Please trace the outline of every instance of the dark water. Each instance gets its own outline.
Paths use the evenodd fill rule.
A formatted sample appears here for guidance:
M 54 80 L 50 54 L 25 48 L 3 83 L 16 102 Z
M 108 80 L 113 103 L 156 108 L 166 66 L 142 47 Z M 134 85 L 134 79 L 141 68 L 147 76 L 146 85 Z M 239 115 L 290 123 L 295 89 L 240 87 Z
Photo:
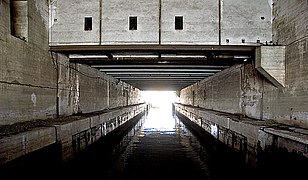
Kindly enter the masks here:
M 35 179 L 103 179 L 185 179 L 219 180 L 232 179 L 263 179 L 301 179 L 301 177 L 305 177 L 308 166 L 307 159 L 303 160 L 297 160 L 284 154 L 280 155 L 274 151 L 270 157 L 263 156 L 262 165 L 259 169 L 249 167 L 245 164 L 243 156 L 232 151 L 224 145 L 215 140 L 212 136 L 196 126 L 192 126 L 189 122 L 172 114 L 171 108 L 153 108 L 146 114 L 139 119 L 136 119 L 132 122 L 123 126 L 99 140 L 75 156 L 75 158 L 67 163 L 61 162 L 61 154 L 57 145 L 53 145 L 15 160 L 0 168 L 0 180 L 21 178 L 26 179 L 30 178 Z
M 152 108 L 147 115 L 143 116 L 133 127 L 121 135 L 115 134 L 110 137 L 103 139 L 76 158 L 66 168 L 67 175 L 76 177 L 86 174 L 94 177 L 97 175 L 103 179 L 173 179 L 178 178 L 183 179 L 184 177 L 213 180 L 216 179 L 251 179 L 243 161 L 233 152 L 216 144 L 210 136 L 207 136 L 195 134 L 182 122 L 177 117 L 173 115 L 169 109 Z
M 65 164 L 59 163 L 60 159 L 60 155 L 52 151 L 57 147 L 51 147 L 44 150 L 41 154 L 32 155 L 18 161 L 18 163 L 13 163 L 6 168 L 0 170 L 0 179 L 10 179 L 15 177 L 44 179 L 48 178 L 59 179 L 57 178 L 80 179 L 177 179 L 182 179 L 186 177 L 197 179 L 209 180 L 232 179 L 252 179 L 253 175 L 245 165 L 240 156 L 214 141 L 212 137 L 202 132 L 197 133 L 193 131 L 175 115 L 172 115 L 171 108 L 153 108 L 144 116 L 125 128 L 108 135 L 95 143 L 85 150 L 80 153 L 71 161 Z

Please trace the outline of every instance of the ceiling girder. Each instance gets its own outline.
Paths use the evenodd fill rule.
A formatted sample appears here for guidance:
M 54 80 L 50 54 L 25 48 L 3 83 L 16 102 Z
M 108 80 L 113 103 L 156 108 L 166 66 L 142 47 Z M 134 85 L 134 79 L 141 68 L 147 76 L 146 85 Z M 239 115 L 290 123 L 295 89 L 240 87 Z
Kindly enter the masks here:
M 251 61 L 254 57 L 254 51 L 257 46 L 246 46 L 234 45 L 230 46 L 212 45 L 177 45 L 139 44 L 128 44 L 126 45 L 74 45 L 50 46 L 51 51 L 67 54 L 70 62 L 77 63 L 86 64 L 103 72 L 142 90 L 162 89 L 165 90 L 179 90 L 217 73 L 229 67 L 239 63 L 243 63 Z

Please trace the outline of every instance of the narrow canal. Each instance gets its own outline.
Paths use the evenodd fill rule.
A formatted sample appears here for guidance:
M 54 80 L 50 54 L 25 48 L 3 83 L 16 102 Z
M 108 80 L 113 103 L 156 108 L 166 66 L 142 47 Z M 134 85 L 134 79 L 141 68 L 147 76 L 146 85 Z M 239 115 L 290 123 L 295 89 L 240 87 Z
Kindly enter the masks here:
M 55 144 L 17 159 L 0 168 L 0 179 L 14 179 L 18 178 L 29 179 L 60 179 L 99 179 L 106 180 L 113 179 L 185 179 L 220 180 L 235 179 L 233 180 L 274 179 L 291 179 L 304 176 L 307 168 L 307 161 L 298 160 L 286 161 L 291 160 L 284 156 L 268 157 L 272 161 L 264 161 L 263 167 L 259 169 L 248 167 L 245 161 L 245 157 L 231 150 L 205 131 L 179 115 L 172 112 L 172 102 L 161 105 L 156 104 L 170 97 L 166 97 L 156 98 L 156 102 L 152 103 L 148 111 L 140 116 L 124 124 L 76 154 L 73 159 L 68 162 L 63 163 L 59 145 Z
M 214 180 L 215 179 L 249 179 L 249 172 L 241 158 L 233 152 L 217 144 L 209 135 L 195 132 L 191 129 L 175 115 L 171 113 L 171 105 L 160 108 L 156 107 L 150 108 L 147 114 L 138 120 L 130 127 L 124 131 L 121 131 L 104 138 L 91 147 L 79 154 L 76 158 L 67 165 L 63 172 L 69 176 L 76 177 L 87 175 L 95 177 L 99 176 L 99 179 L 173 179 L 178 178 L 183 179 L 183 177 Z

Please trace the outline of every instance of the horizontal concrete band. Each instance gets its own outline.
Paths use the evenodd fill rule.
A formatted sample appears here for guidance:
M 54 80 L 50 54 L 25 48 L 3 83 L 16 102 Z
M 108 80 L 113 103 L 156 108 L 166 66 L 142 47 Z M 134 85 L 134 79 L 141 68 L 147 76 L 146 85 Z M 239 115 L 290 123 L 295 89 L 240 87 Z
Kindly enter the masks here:
M 91 133 L 89 137 L 91 141 L 87 144 L 92 143 L 115 129 L 131 119 L 145 111 L 146 105 L 144 104 L 140 104 L 138 105 L 134 105 L 107 111 L 103 113 L 93 115 L 81 116 L 79 118 L 69 121 L 56 121 L 44 127 L 35 127 L 30 130 L 24 132 L 20 132 L 16 134 L 5 135 L 0 137 L 0 165 L 37 150 L 48 146 L 55 143 L 60 143 L 62 147 L 63 160 L 71 158 L 75 149 L 73 143 L 76 138 L 80 138 L 82 134 Z
M 208 132 L 220 141 L 237 150 L 244 151 L 242 150 L 248 151 L 256 156 L 258 150 L 264 150 L 269 147 L 278 146 L 275 148 L 284 148 L 291 152 L 297 152 L 307 157 L 308 159 L 308 131 L 304 129 L 283 125 L 273 121 L 268 121 L 252 119 L 235 115 L 192 106 L 177 103 L 175 106 L 176 111 L 183 115 L 196 124 Z M 247 147 L 245 148 L 236 146 L 240 140 L 240 143 L 246 143 Z

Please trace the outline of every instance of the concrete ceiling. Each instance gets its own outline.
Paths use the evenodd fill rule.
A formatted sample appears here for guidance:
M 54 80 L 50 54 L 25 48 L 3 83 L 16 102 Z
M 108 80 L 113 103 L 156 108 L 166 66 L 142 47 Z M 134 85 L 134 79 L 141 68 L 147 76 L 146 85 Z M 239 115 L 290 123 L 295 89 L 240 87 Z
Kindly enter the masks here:
M 253 58 L 254 54 L 254 46 L 213 46 L 191 45 L 102 45 L 98 46 L 88 45 L 66 46 L 51 46 L 49 50 L 68 54 L 70 62 L 86 64 L 118 79 L 132 85 L 141 90 L 179 90 L 195 83 L 203 79 L 211 76 L 235 64 L 247 62 Z

